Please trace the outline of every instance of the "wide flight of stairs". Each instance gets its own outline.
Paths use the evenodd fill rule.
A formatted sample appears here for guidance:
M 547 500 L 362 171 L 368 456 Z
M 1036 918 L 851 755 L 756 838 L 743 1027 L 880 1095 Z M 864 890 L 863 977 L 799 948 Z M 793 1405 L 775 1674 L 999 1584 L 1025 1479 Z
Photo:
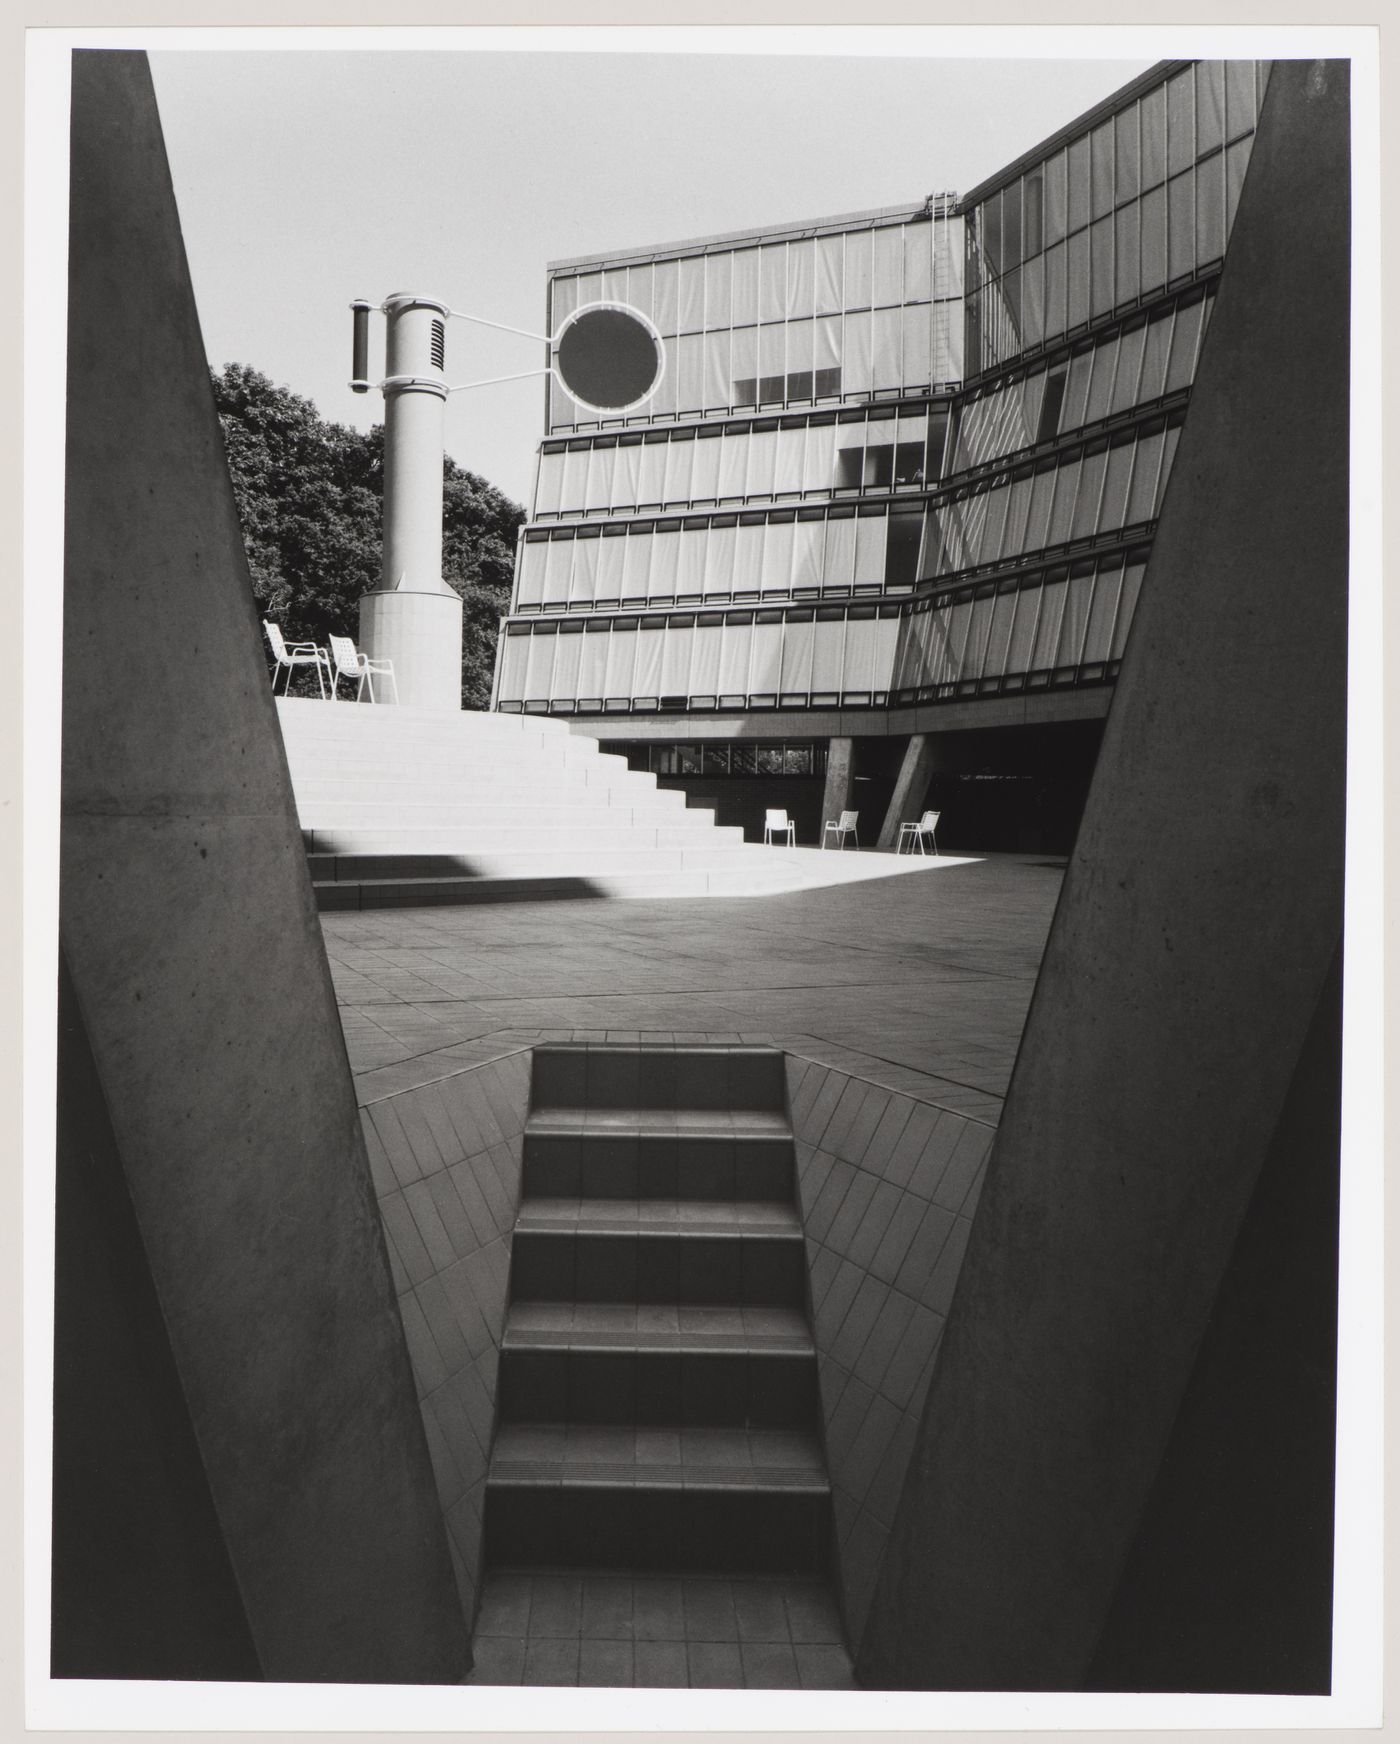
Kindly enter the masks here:
M 497 1396 L 497 1421 L 482 1516 L 487 1592 L 504 1570 L 553 1577 L 623 1570 L 636 1575 L 715 1575 L 828 1592 L 833 1509 L 823 1442 L 782 1054 L 773 1048 L 549 1045 L 536 1047 Z
M 808 879 L 786 859 L 743 842 L 741 829 L 716 825 L 712 811 L 687 808 L 683 793 L 657 788 L 655 774 L 638 771 L 559 721 L 533 717 L 278 698 L 277 708 L 318 904 L 322 910 L 604 894 L 612 896 L 740 895 L 803 887 Z

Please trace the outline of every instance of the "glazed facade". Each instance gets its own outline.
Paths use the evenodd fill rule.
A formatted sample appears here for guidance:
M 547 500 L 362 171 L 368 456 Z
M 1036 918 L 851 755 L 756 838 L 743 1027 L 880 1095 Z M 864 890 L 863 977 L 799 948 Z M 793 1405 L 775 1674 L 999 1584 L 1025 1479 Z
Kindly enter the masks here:
M 1267 63 L 1164 63 L 962 200 L 935 194 L 924 205 L 552 269 L 549 292 L 553 323 L 581 301 L 618 298 L 653 317 L 668 351 L 661 392 L 633 417 L 602 421 L 554 389 L 497 669 L 497 708 L 585 717 L 608 737 L 754 740 L 771 712 L 775 739 L 853 731 L 851 711 L 869 711 L 868 733 L 936 730 L 939 705 L 1052 692 L 1084 697 L 1084 716 L 1099 715 L 1121 659 L 1184 420 L 1267 76 Z

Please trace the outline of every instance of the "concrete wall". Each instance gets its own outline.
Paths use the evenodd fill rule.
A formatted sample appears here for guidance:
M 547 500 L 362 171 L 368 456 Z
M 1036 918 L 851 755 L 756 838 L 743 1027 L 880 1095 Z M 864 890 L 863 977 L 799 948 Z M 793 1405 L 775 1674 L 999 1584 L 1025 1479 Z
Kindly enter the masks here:
M 1275 64 L 1197 383 L 1091 791 L 1044 960 L 859 1663 L 861 1680 L 879 1686 L 1055 1689 L 1085 1685 L 1265 1162 L 1340 938 L 1344 809 L 1348 440 L 1348 87 L 1344 63 Z M 1281 1623 L 1302 1608 L 1318 1618 L 1315 1560 L 1251 1589 Z M 1302 1354 L 1283 1350 L 1273 1380 L 1282 1411 L 1311 1391 Z M 1207 1585 L 1239 1549 L 1231 1542 L 1204 1545 L 1196 1579 Z M 1173 1688 L 1198 1688 L 1202 1669 L 1188 1650 L 1165 1670 Z M 1271 1238 L 1262 1259 L 1286 1285 L 1290 1245 Z M 1252 1480 L 1275 1489 L 1291 1479 L 1261 1453 Z M 1309 1667 L 1326 1660 L 1328 1642 L 1312 1641 Z
M 990 1123 L 791 1053 L 787 1057 L 788 1093 L 796 1148 L 799 1203 L 804 1224 L 828 1463 L 832 1485 L 840 1588 L 849 1641 L 859 1642 L 883 1559 L 978 1197 L 994 1129 Z
M 441 1505 L 447 1523 L 462 1606 L 468 1621 L 474 1619 L 479 1586 L 482 1503 L 495 1414 L 497 1364 L 507 1302 L 511 1236 L 519 1203 L 523 1129 L 529 1103 L 531 1050 L 522 1047 L 488 1063 L 448 1073 L 435 1081 L 368 1101 L 360 1113 Z
M 466 1638 L 299 834 L 145 56 L 84 50 L 73 57 L 61 865 L 61 937 L 188 1414 L 262 1674 L 275 1680 L 430 1681 L 458 1679 L 468 1663 Z

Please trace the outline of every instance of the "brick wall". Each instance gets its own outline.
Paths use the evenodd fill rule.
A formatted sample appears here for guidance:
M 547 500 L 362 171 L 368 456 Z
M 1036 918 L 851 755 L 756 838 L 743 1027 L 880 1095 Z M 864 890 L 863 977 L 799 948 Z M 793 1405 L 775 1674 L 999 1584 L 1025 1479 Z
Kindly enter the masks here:
M 857 1650 L 893 1521 L 995 1130 L 992 1124 L 789 1052 L 787 1058 L 788 1090 L 796 1148 L 799 1200 L 805 1229 L 828 1463 L 832 1485 L 842 1597 L 851 1648 Z

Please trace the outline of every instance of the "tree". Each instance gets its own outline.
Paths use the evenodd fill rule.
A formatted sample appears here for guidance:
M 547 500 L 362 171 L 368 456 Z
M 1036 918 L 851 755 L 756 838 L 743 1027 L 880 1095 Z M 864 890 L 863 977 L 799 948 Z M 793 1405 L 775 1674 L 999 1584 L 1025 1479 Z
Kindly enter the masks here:
M 359 598 L 380 585 L 383 454 L 383 426 L 365 433 L 323 420 L 313 404 L 246 365 L 230 364 L 211 377 L 255 595 L 263 612 L 280 623 L 288 639 L 324 643 L 330 633 L 357 634 Z M 516 534 L 525 512 L 486 481 L 447 458 L 444 467 L 443 578 L 464 601 L 463 707 L 484 708 L 489 703 L 499 619 L 509 607 Z M 315 679 L 298 673 L 293 689 L 315 689 Z

